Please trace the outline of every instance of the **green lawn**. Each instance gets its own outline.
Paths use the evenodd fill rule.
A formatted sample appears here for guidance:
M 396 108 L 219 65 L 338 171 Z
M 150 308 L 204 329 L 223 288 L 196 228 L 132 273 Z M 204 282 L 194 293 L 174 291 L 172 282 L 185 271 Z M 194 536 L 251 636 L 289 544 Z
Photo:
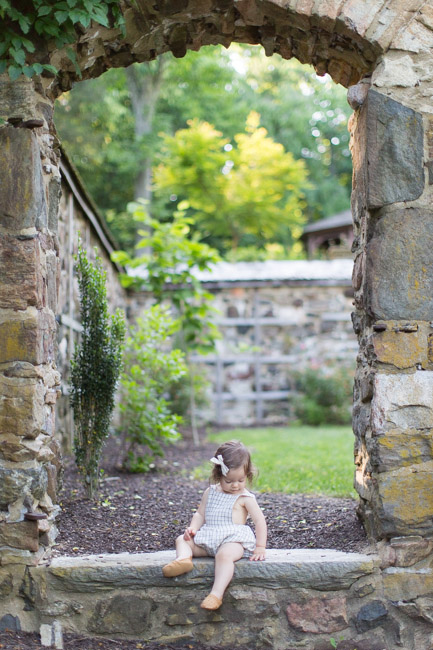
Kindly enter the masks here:
M 260 473 L 253 486 L 256 491 L 330 495 L 336 497 L 356 497 L 353 487 L 354 464 L 353 459 L 353 450 L 354 438 L 350 426 L 326 426 L 320 427 L 294 426 L 283 428 L 235 429 L 210 435 L 209 440 L 218 444 L 230 439 L 240 439 L 251 451 L 253 461 Z M 209 475 L 210 463 L 197 469 L 196 476 L 204 477 Z

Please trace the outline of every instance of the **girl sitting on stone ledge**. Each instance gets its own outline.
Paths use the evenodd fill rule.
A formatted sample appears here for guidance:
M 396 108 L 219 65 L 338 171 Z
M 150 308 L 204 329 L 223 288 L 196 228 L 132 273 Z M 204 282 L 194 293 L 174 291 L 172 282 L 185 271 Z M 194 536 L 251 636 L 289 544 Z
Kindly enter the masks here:
M 249 557 L 253 561 L 265 560 L 267 529 L 265 518 L 253 494 L 245 488 L 246 482 L 251 483 L 254 475 L 254 471 L 249 451 L 240 441 L 228 441 L 218 448 L 214 457 L 210 459 L 214 465 L 211 476 L 212 484 L 204 493 L 198 509 L 185 532 L 176 539 L 176 559 L 163 567 L 162 571 L 165 577 L 174 577 L 188 572 L 193 569 L 192 557 L 215 556 L 215 577 L 211 592 L 201 603 L 202 609 L 215 610 L 221 606 L 224 593 L 233 576 L 234 570 L 234 562 L 244 557 Z M 245 524 L 248 516 L 252 517 L 256 530 L 257 540 L 251 528 Z

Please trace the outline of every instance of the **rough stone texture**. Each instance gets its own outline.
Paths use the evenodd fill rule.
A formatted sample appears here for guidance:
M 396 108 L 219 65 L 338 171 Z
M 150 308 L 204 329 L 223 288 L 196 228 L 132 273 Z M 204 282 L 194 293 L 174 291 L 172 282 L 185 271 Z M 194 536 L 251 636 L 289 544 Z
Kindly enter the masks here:
M 1 432 L 0 437 L 1 444 L 10 441 L 10 436 L 15 436 L 16 441 L 18 436 L 35 439 L 44 428 L 45 416 L 44 402 L 45 390 L 43 385 L 35 379 L 19 378 L 12 378 L 0 374 L 0 428 Z
M 241 562 L 236 565 L 236 578 L 238 583 L 262 588 L 297 587 L 314 588 L 325 592 L 334 589 L 346 589 L 360 576 L 372 572 L 373 564 L 371 557 L 360 554 L 349 554 L 337 551 L 319 551 L 302 549 L 285 551 L 273 550 L 268 551 L 268 560 L 258 568 L 257 563 Z M 50 583 L 56 588 L 86 592 L 106 591 L 114 581 L 120 587 L 127 589 L 134 588 L 138 585 L 163 587 L 168 585 L 160 570 L 160 561 L 174 554 L 166 551 L 158 553 L 136 555 L 106 556 L 102 562 L 95 556 L 83 557 L 77 561 L 73 558 L 55 558 L 52 562 L 49 574 Z M 213 568 L 213 561 L 207 558 L 196 558 L 194 571 L 182 577 L 182 584 L 194 584 L 198 577 L 208 584 L 212 584 Z
M 431 263 L 431 252 L 433 248 L 433 214 L 431 210 L 423 208 L 389 210 L 371 226 L 371 238 L 367 247 L 368 262 L 366 276 L 366 298 L 372 318 L 387 320 L 399 320 L 403 319 L 433 321 L 433 267 Z
M 44 276 L 38 238 L 34 236 L 30 239 L 20 240 L 12 236 L 2 236 L 0 240 L 0 265 L 2 269 L 2 281 L 0 285 L 0 309 L 23 309 L 31 305 L 41 309 L 44 303 Z M 19 285 L 20 290 L 16 291 Z
M 368 180 L 367 199 L 369 208 L 379 208 L 387 204 L 417 199 L 422 193 L 424 188 L 423 149 L 423 130 L 421 114 L 370 88 L 366 104 L 367 116 L 367 140 Z
M 36 468 L 15 468 L 0 467 L 0 509 L 7 509 L 8 505 L 14 502 L 27 494 L 33 496 L 37 501 L 43 498 L 47 485 L 47 474 L 43 465 Z
M 20 549 L 26 549 L 34 552 L 38 550 L 39 543 L 38 536 L 38 525 L 36 521 L 25 521 L 17 523 L 0 523 L 0 546 L 7 546 Z
M 134 635 L 138 635 L 144 631 L 148 626 L 148 618 L 150 614 L 152 606 L 152 601 L 148 598 L 132 595 L 126 598 L 122 594 L 108 600 L 105 599 L 97 601 L 95 612 L 88 625 L 88 629 L 99 634 L 122 634 L 127 629 Z
M 364 595 L 363 606 L 375 599 L 375 590 L 380 588 L 376 567 L 377 557 L 324 550 L 312 551 L 270 551 L 266 562 L 254 563 L 242 560 L 236 564 L 234 577 L 225 596 L 223 606 L 216 612 L 206 612 L 198 606 L 211 585 L 214 561 L 209 559 L 194 559 L 195 568 L 191 573 L 174 579 L 167 579 L 162 576 L 161 567 L 175 555 L 171 550 L 156 553 L 54 558 L 50 564 L 28 569 L 22 593 L 48 624 L 55 620 L 69 630 L 91 637 L 97 635 L 146 641 L 157 640 L 167 643 L 182 640 L 232 648 L 241 643 L 254 650 L 271 647 L 275 650 L 299 647 L 313 647 L 312 643 L 325 643 L 333 633 L 343 631 L 346 638 L 362 641 L 372 637 L 357 633 L 354 618 L 360 609 L 358 592 L 351 589 L 358 581 L 367 580 L 374 586 L 371 593 Z
M 411 429 L 427 429 L 433 427 L 433 371 L 419 371 L 412 374 L 396 374 L 388 375 L 381 373 L 376 374 L 372 410 L 372 427 L 375 435 L 396 429 L 407 430 L 409 421 Z
M 425 539 L 420 536 L 408 536 L 406 537 L 395 537 L 390 540 L 391 545 L 395 552 L 396 558 L 396 566 L 403 567 L 411 566 L 422 560 L 430 554 L 433 549 L 433 539 Z
M 398 369 L 406 369 L 418 367 L 431 370 L 432 368 L 432 335 L 433 331 L 430 323 L 424 322 L 402 321 L 387 321 L 384 325 L 387 330 L 374 333 L 373 338 L 374 351 L 379 363 L 393 366 Z
M 407 568 L 391 567 L 383 571 L 383 582 L 384 594 L 387 599 L 393 601 L 398 601 L 402 600 L 410 601 L 419 597 L 431 594 L 433 590 L 433 570 L 429 568 L 419 568 L 411 567 Z
M 431 487 L 431 477 L 433 470 L 433 460 L 427 462 L 382 473 L 377 476 L 378 502 L 376 506 L 381 522 L 382 534 L 386 536 L 410 535 L 425 534 L 431 532 L 433 525 L 433 493 Z
M 356 624 L 358 631 L 362 632 L 380 626 L 384 621 L 388 614 L 388 612 L 385 606 L 381 601 L 374 600 L 363 606 L 359 611 L 356 618 Z
M 290 603 L 287 608 L 286 612 L 289 623 L 294 628 L 303 632 L 315 634 L 324 633 L 334 633 L 347 627 L 348 621 L 346 607 L 346 599 L 341 597 L 333 598 L 315 598 L 303 603 Z
M 6 312 L 0 313 L 0 363 L 23 361 L 36 365 L 53 361 L 55 356 L 54 335 L 57 329 L 53 313 L 49 310 L 38 310 L 31 308 L 23 312 Z
M 10 232 L 18 233 L 24 228 L 41 227 L 46 223 L 47 217 L 45 197 L 43 190 L 42 172 L 40 151 L 36 137 L 30 129 L 0 128 L 0 218 L 2 225 L 8 228 Z

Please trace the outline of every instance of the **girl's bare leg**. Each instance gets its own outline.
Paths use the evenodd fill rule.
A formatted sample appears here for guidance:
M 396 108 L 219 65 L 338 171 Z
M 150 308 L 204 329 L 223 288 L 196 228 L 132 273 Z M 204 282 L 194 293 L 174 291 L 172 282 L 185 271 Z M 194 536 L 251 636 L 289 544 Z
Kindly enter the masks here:
M 176 559 L 165 565 L 162 569 L 163 575 L 169 578 L 178 576 L 193 570 L 192 556 L 198 557 L 201 556 L 206 556 L 206 552 L 201 548 L 194 544 L 192 540 L 186 541 L 183 536 L 179 536 L 176 540 Z
M 211 592 L 213 594 L 222 600 L 225 591 L 233 576 L 234 570 L 234 563 L 243 557 L 244 550 L 243 546 L 237 542 L 229 542 L 220 547 L 215 557 L 215 577 L 213 586 Z
M 202 557 L 207 556 L 206 551 L 202 548 L 198 546 L 192 541 L 188 541 L 184 539 L 183 535 L 180 535 L 176 540 L 176 559 L 181 559 L 195 557 Z

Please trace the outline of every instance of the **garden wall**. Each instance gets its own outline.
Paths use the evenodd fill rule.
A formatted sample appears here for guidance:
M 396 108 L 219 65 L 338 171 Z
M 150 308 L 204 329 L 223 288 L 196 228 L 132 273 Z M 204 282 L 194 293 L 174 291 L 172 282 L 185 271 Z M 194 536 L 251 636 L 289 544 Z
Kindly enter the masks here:
M 241 645 L 254 650 L 331 650 L 336 647 L 340 650 L 426 650 L 432 647 L 432 601 L 429 594 L 433 580 L 430 552 L 433 544 L 426 544 L 420 539 L 395 538 L 389 548 L 381 547 L 379 554 L 346 553 L 332 550 L 268 550 L 266 562 L 239 561 L 236 565 L 234 578 L 226 593 L 222 607 L 216 612 L 206 612 L 198 606 L 212 585 L 213 559 L 195 558 L 193 572 L 174 579 L 163 578 L 161 567 L 175 556 L 173 551 L 147 553 L 54 558 L 50 563 L 23 570 L 19 598 L 9 604 L 9 626 L 40 631 L 47 645 L 52 641 L 60 642 L 61 632 L 70 632 L 96 639 L 102 637 L 164 643 L 187 642 L 226 647 L 230 650 Z
M 353 297 L 351 282 L 353 263 L 350 258 L 328 261 L 283 261 L 228 263 L 217 264 L 211 271 L 198 274 L 205 286 L 215 297 L 214 305 L 218 311 L 214 319 L 221 332 L 221 339 L 216 342 L 216 354 L 208 356 L 195 356 L 196 363 L 207 368 L 207 378 L 211 381 L 210 406 L 203 414 L 207 419 L 219 425 L 285 424 L 293 414 L 292 398 L 296 395 L 295 377 L 297 372 L 312 368 L 330 373 L 340 368 L 346 368 L 350 377 L 354 372 L 358 347 L 351 320 Z
M 78 282 L 74 268 L 74 257 L 77 253 L 79 236 L 90 260 L 94 261 L 97 254 L 107 275 L 106 286 L 110 314 L 117 308 L 126 309 L 127 293 L 120 283 L 120 274 L 124 269 L 111 261 L 110 254 L 118 248 L 97 209 L 64 151 L 60 166 L 61 176 L 61 195 L 58 222 L 58 235 L 61 254 L 57 319 L 58 325 L 56 355 L 56 363 L 61 375 L 61 393 L 56 405 L 56 434 L 64 449 L 71 449 L 73 437 L 73 413 L 69 403 L 69 388 L 70 362 L 81 328 Z M 115 421 L 119 416 L 116 411 Z

